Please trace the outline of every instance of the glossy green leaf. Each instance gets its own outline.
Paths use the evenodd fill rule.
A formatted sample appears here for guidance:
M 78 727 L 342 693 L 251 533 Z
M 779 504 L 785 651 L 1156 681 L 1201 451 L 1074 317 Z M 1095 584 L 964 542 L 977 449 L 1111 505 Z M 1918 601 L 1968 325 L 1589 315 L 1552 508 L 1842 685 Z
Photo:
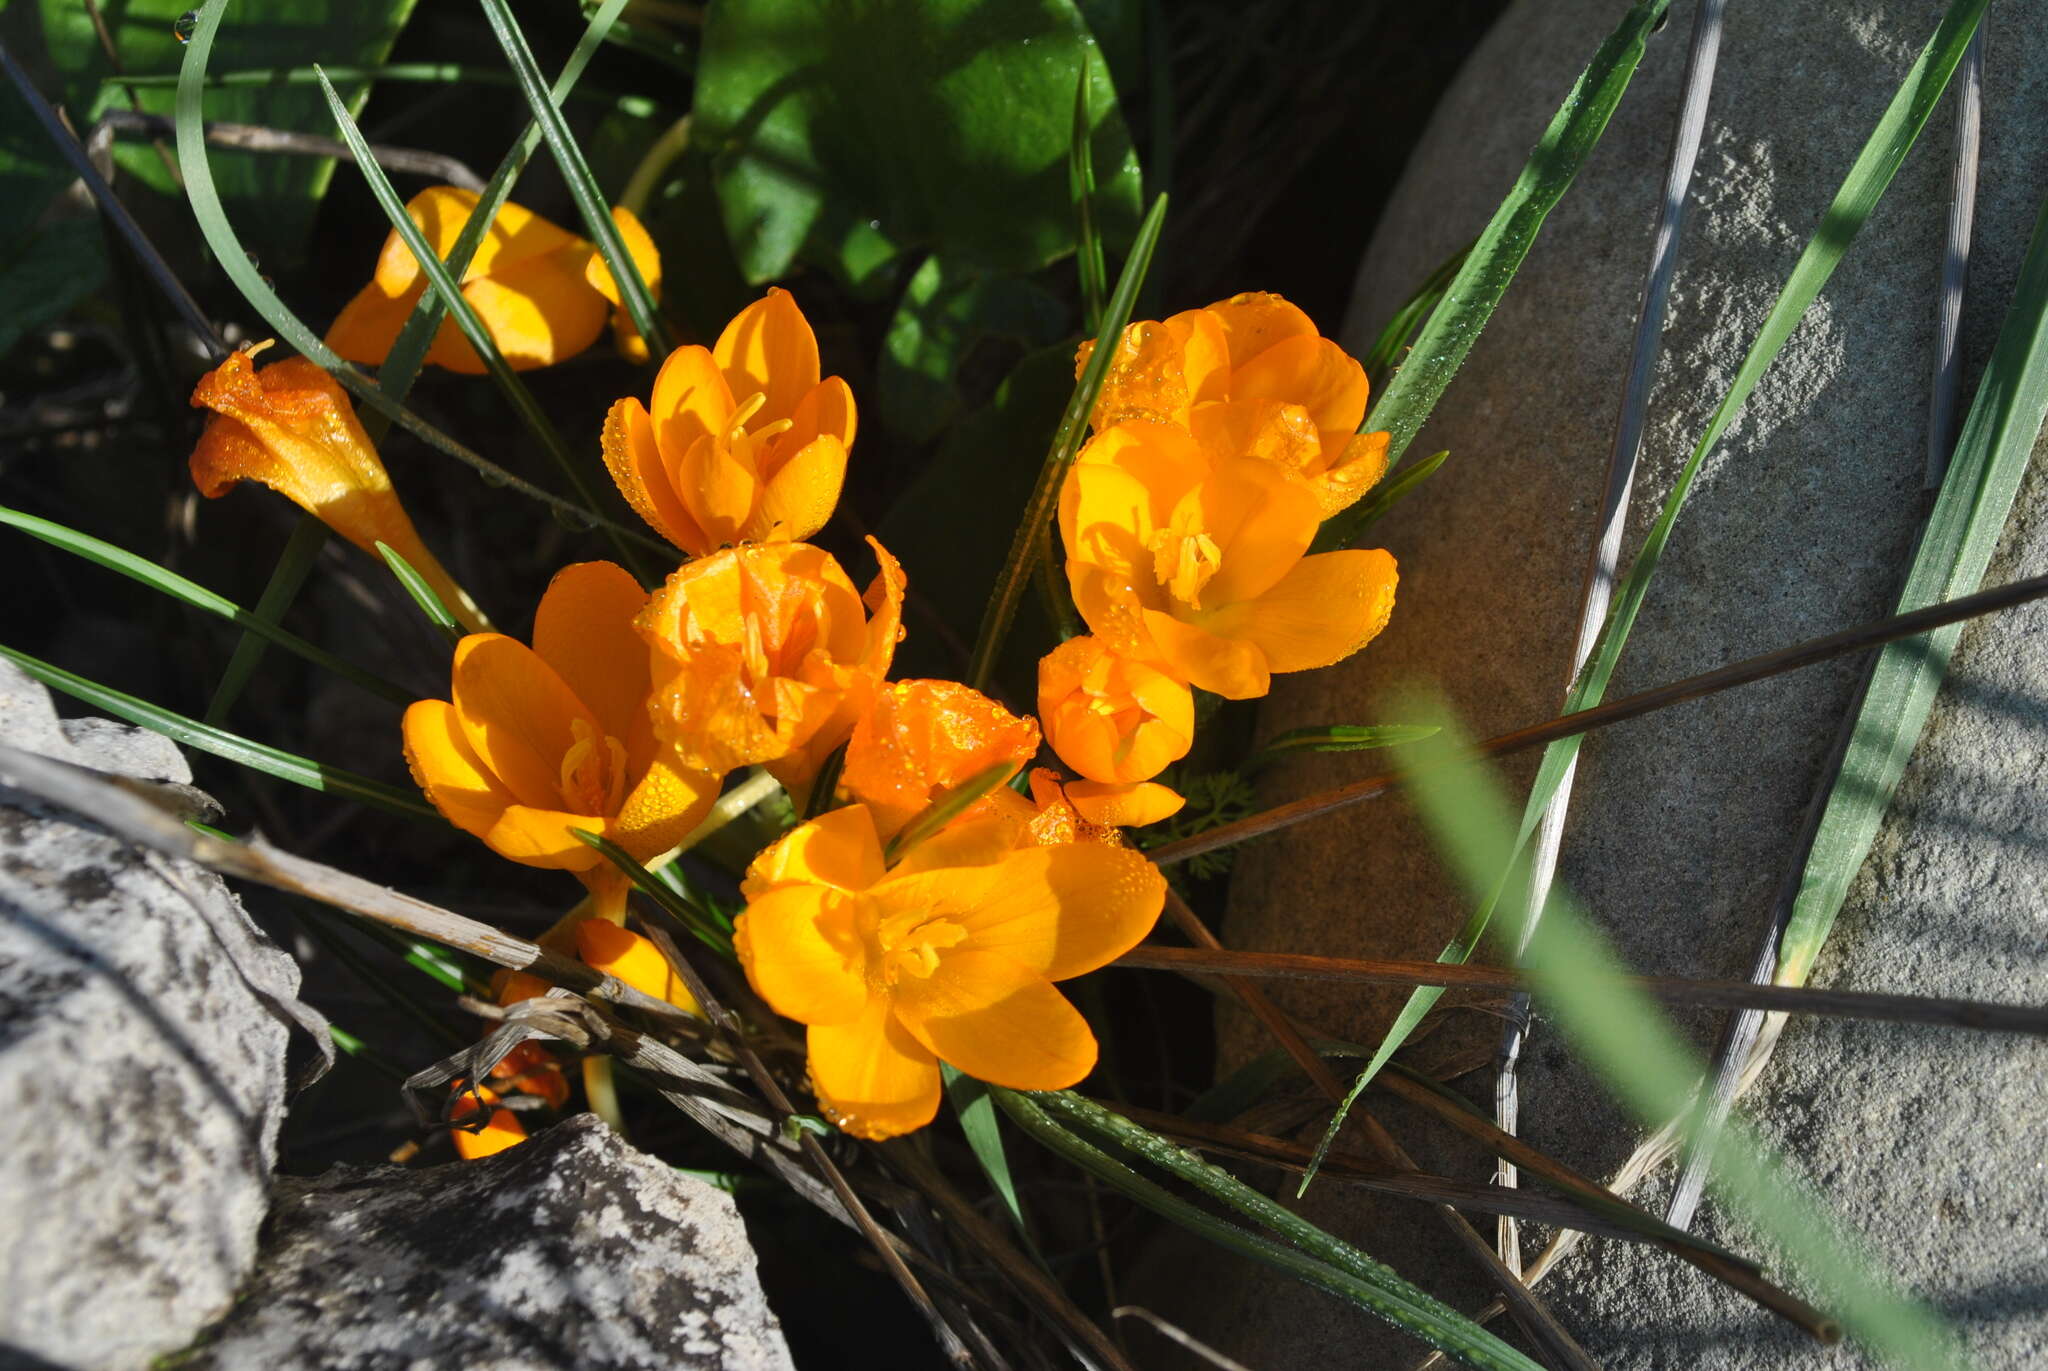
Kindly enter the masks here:
M 1031 1243 L 1000 1131 L 995 1105 L 986 1084 L 942 1062 L 941 1069 L 945 1090 L 974 1156 L 1004 1205 L 1012 1223 L 1028 1247 Z
M 1031 271 L 1071 252 L 1075 236 L 1067 176 L 1075 88 L 1095 39 L 1073 0 L 859 0 L 823 6 L 804 0 L 753 0 L 711 7 L 706 17 L 696 109 L 697 131 L 714 154 L 726 223 L 743 270 L 756 283 L 784 276 L 799 255 L 829 268 L 856 289 L 874 287 L 882 269 L 908 251 L 930 247 L 998 270 Z M 1139 215 L 1139 171 L 1106 66 L 1096 61 L 1089 83 L 1091 150 L 1105 235 L 1113 242 L 1127 239 Z
M 1002 339 L 1033 349 L 1060 339 L 1067 327 L 1066 305 L 1040 285 L 1025 278 L 967 268 L 934 254 L 911 277 L 888 330 L 876 377 L 876 409 L 884 424 L 907 439 L 920 442 L 934 438 L 957 418 L 963 404 L 956 380 L 968 355 L 986 339 Z

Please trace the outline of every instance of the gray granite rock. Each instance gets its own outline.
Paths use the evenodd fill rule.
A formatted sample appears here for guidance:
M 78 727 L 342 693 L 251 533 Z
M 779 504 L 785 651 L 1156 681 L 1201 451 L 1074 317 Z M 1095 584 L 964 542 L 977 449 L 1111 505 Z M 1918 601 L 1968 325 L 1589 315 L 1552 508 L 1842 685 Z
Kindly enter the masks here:
M 11 792 L 0 791 L 0 1216 L 0 1365 L 44 1365 L 124 1371 L 183 1345 L 226 1309 L 254 1257 L 285 1100 L 286 1005 L 296 1007 L 297 967 L 251 924 L 236 898 L 209 872 L 150 855 Z M 58 721 L 41 687 L 0 662 L 0 740 L 76 763 L 180 783 L 191 778 L 175 748 L 108 721 Z
M 1481 735 L 1555 713 L 1677 101 L 1692 5 L 1680 2 L 1609 129 L 1413 452 L 1452 451 L 1445 469 L 1377 528 L 1403 569 L 1400 601 L 1387 633 L 1349 665 L 1279 682 L 1263 727 L 1393 720 L 1390 701 L 1408 682 L 1433 679 Z M 1812 313 L 1704 469 L 1611 691 L 1616 696 L 1881 615 L 1897 594 L 1919 515 L 1935 296 L 1945 215 L 1950 114 L 1941 111 Z M 1869 1025 L 1794 1023 L 1754 1104 L 1760 1126 L 1891 1273 L 1963 1329 L 1983 1368 L 2048 1365 L 2048 1149 L 2036 1100 L 2048 1053 L 2040 1042 Z M 1656 381 L 1626 558 L 1636 546 L 1853 155 L 1940 16 L 1935 0 L 1732 4 Z M 2047 608 L 2036 606 L 1970 627 L 1899 799 L 1815 975 L 1821 985 L 2048 1002 Z M 1854 682 L 1854 666 L 1836 662 L 1597 734 L 1585 750 L 1561 869 L 1627 958 L 1647 972 L 1745 975 L 1800 814 Z M 1617 0 L 1528 0 L 1505 16 L 1446 96 L 1367 252 L 1345 338 L 1359 352 L 1418 281 L 1484 224 L 1577 72 L 1626 7 Z M 1245 947 L 1371 956 L 1434 957 L 1463 914 L 1423 829 L 1397 799 L 1354 808 L 1248 850 L 1236 876 L 1228 936 Z M 1589 1349 L 1610 1368 L 1819 1366 L 1820 1353 L 1692 1271 L 1637 1248 L 1585 1247 L 1543 1289 Z M 1992 7 L 1981 194 L 1965 322 L 1966 384 L 1973 386 L 1998 328 L 2048 179 L 2048 56 L 2037 4 Z M 1160 1305 L 1251 1366 L 1404 1365 L 1413 1347 L 1314 1294 L 1207 1258 L 1155 1272 Z M 1534 1142 L 1595 1174 L 1609 1174 L 1638 1136 L 1540 1023 L 1524 1073 L 1523 1130 Z M 1321 1190 L 1309 1212 L 1468 1309 L 1485 1294 L 1425 1214 Z M 1403 997 L 1297 983 L 1280 997 L 1317 1029 L 1371 1042 Z M 2048 474 L 2037 459 L 1988 582 L 2048 571 Z M 1377 770 L 1383 756 L 1292 761 L 1268 780 L 1269 798 L 1290 798 Z M 1453 1011 L 1423 1050 L 1447 1062 L 1483 1060 L 1499 1026 L 1482 1005 Z M 1481 1161 L 1391 1109 L 1384 1114 L 1420 1156 L 1484 1177 Z M 1220 1026 L 1226 1064 L 1266 1046 L 1256 1024 L 1238 1015 Z M 1755 1240 L 1708 1204 L 1705 1229 L 1746 1248 Z M 1704 1050 L 1719 1021 L 1682 1019 Z M 1485 1098 L 1490 1071 L 1461 1083 Z M 1504 770 L 1524 786 L 1534 759 Z
M 482 1371 L 775 1371 L 793 1364 L 756 1277 L 754 1254 L 731 1197 L 634 1149 L 593 1115 L 580 1115 L 492 1158 L 420 1170 L 339 1166 L 314 1179 L 281 1178 L 256 1277 L 230 1316 L 183 1364 L 190 1371 L 377 1371 L 460 1366 Z

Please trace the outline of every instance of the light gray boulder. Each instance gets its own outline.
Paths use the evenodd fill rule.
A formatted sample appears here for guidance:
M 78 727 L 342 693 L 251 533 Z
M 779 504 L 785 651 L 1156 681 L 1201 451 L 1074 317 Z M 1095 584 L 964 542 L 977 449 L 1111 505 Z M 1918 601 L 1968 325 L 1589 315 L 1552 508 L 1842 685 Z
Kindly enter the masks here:
M 1693 5 L 1678 3 L 1598 149 L 1559 208 L 1413 453 L 1450 449 L 1449 465 L 1374 530 L 1401 561 L 1401 595 L 1388 631 L 1350 664 L 1277 682 L 1262 727 L 1389 722 L 1403 686 L 1432 680 L 1480 736 L 1556 713 L 1678 96 Z M 1611 698 L 1885 614 L 1896 597 L 1918 523 L 1952 116 L 1940 111 L 1848 258 L 1704 470 L 1632 638 Z M 2048 1363 L 2048 1149 L 2037 1098 L 2048 1049 L 2032 1040 L 1862 1024 L 1794 1022 L 1752 1107 L 1799 1177 L 1862 1237 L 1882 1268 L 1962 1329 L 1982 1368 L 2009 1371 Z M 1654 391 L 1625 560 L 1635 549 L 1849 163 L 1942 12 L 1935 0 L 1732 4 Z M 2048 610 L 2038 605 L 1968 627 L 1928 733 L 1814 979 L 1821 984 L 2040 1004 L 2048 999 Z M 1594 735 L 1584 751 L 1561 870 L 1629 961 L 1648 973 L 1746 976 L 1801 814 L 1857 674 L 1837 661 Z M 1344 339 L 1359 353 L 1415 284 L 1483 226 L 1580 69 L 1626 8 L 1620 0 L 1528 0 L 1505 15 L 1446 95 L 1366 254 Z M 1236 874 L 1227 937 L 1237 946 L 1342 955 L 1433 958 L 1466 910 L 1411 812 L 1395 798 L 1343 811 L 1246 849 Z M 1661 1253 L 1604 1242 L 1583 1248 L 1542 1290 L 1592 1353 L 1610 1368 L 1862 1366 L 1853 1349 L 1829 1356 Z M 1965 323 L 1966 385 L 1974 386 L 2004 312 L 2048 177 L 2048 53 L 2034 4 L 1991 8 L 1983 170 Z M 1158 1306 L 1250 1366 L 1405 1365 L 1416 1347 L 1306 1289 L 1187 1253 L 1158 1263 Z M 1609 1174 L 1639 1136 L 1540 1021 L 1524 1069 L 1522 1129 L 1534 1143 L 1596 1175 Z M 1307 1212 L 1468 1310 L 1487 1294 L 1426 1213 L 1318 1187 Z M 1370 1043 L 1404 994 L 1283 982 L 1275 994 L 1317 1031 Z M 2048 572 L 2048 474 L 2037 459 L 1988 582 Z M 1267 799 L 1293 798 L 1382 769 L 1386 753 L 1292 761 L 1267 779 Z M 1452 1011 L 1421 1050 L 1442 1062 L 1484 1060 L 1500 1029 L 1484 1005 Z M 1483 1179 L 1491 1167 L 1392 1108 L 1382 1112 L 1420 1158 Z M 1225 1067 L 1269 1045 L 1250 1018 L 1229 1013 L 1220 1028 Z M 1704 1230 L 1754 1252 L 1755 1238 L 1708 1202 Z M 1704 1052 L 1720 1020 L 1681 1017 Z M 1534 769 L 1528 757 L 1503 769 L 1519 789 Z M 1487 1099 L 1490 1071 L 1459 1083 Z
M 286 1022 L 309 1012 L 296 1003 L 297 966 L 256 929 L 232 894 L 212 874 L 137 849 L 13 792 L 0 790 L 0 1336 L 0 1364 L 126 1371 L 182 1346 L 226 1309 L 254 1259 L 285 1100 Z M 58 721 L 42 687 L 0 662 L 0 741 L 67 761 L 179 786 L 192 778 L 176 748 L 158 737 L 103 720 Z
M 381 1371 L 385 1368 L 460 1367 L 505 1371 L 778 1371 L 793 1364 L 757 1279 L 754 1254 L 730 1196 L 635 1150 L 592 1114 L 568 1119 L 518 1147 L 486 1159 L 419 1170 L 338 1166 L 316 1179 L 280 1178 L 257 1275 L 228 1319 L 181 1364 L 190 1371 Z

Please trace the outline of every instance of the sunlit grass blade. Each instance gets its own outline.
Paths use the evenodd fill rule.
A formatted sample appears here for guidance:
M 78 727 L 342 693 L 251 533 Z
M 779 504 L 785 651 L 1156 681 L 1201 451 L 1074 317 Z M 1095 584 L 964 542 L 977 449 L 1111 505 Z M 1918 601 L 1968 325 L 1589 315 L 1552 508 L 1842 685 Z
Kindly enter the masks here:
M 1598 142 L 1642 59 L 1646 40 L 1664 16 L 1670 0 L 1640 0 L 1595 53 L 1550 124 L 1517 181 L 1471 249 L 1414 343 L 1408 363 L 1398 369 L 1364 420 L 1361 431 L 1387 430 L 1391 435 L 1389 462 L 1397 462 L 1423 425 L 1509 286 L 1548 216 Z M 1364 526 L 1356 506 L 1326 522 L 1317 546 L 1340 547 L 1355 539 Z
M 997 1120 L 995 1105 L 984 1083 L 942 1062 L 941 1067 L 945 1090 L 974 1156 L 996 1192 L 1025 1246 L 1037 1256 L 1021 1207 Z
M 361 775 L 288 753 L 152 704 L 74 674 L 1 644 L 0 654 L 45 685 L 120 718 L 212 755 L 314 790 L 356 800 L 409 817 L 440 821 L 440 816 L 417 795 Z
M 448 62 L 409 62 L 366 66 L 326 65 L 322 68 L 331 81 L 376 83 L 517 86 L 513 74 L 496 68 Z M 314 64 L 241 69 L 211 74 L 204 80 L 206 89 L 309 85 L 319 84 Z M 139 88 L 175 86 L 180 78 L 176 73 L 122 74 L 106 76 L 101 85 Z M 652 101 L 597 87 L 578 88 L 570 98 L 617 104 L 651 112 Z
M 1621 1100 L 1652 1128 L 1678 1118 L 1689 1133 L 1699 1128 L 1693 1095 L 1704 1066 L 1639 990 L 1567 893 L 1556 890 L 1544 918 L 1530 929 L 1525 969 L 1549 1016 Z M 1895 1364 L 1919 1371 L 1966 1366 L 1953 1337 L 1928 1309 L 1883 1289 L 1868 1260 L 1789 1176 L 1775 1154 L 1746 1126 L 1731 1120 L 1718 1140 L 1715 1178 L 1720 1191 L 1748 1224 L 1785 1251 L 1852 1335 Z M 1420 812 L 1469 893 L 1476 899 L 1489 891 L 1521 840 L 1500 787 L 1480 765 L 1454 765 L 1467 746 L 1462 730 L 1446 717 L 1444 733 L 1417 747 L 1418 761 L 1408 780 Z M 1433 702 L 1416 701 L 1410 712 L 1427 713 Z
M 1450 455 L 1446 449 L 1419 460 L 1383 480 L 1350 513 L 1353 518 L 1354 537 L 1361 535 L 1402 500 L 1412 493 L 1441 467 Z
M 1023 1093 L 990 1086 L 989 1093 L 1022 1130 L 1060 1156 L 1185 1230 L 1331 1293 L 1409 1333 L 1461 1363 L 1485 1371 L 1538 1371 L 1538 1364 L 1348 1244 L 1299 1218 L 1215 1165 L 1069 1092 Z M 1248 1231 L 1168 1191 L 1072 1131 L 1077 1123 L 1286 1238 L 1280 1243 Z
M 278 559 L 226 667 L 204 714 L 206 723 L 221 724 L 262 661 L 266 643 L 304 585 L 327 542 L 328 528 L 314 515 L 302 514 Z
M 342 138 L 384 214 L 416 259 L 438 296 L 443 297 L 462 332 L 517 415 L 542 444 L 595 522 L 598 498 L 558 429 L 523 381 L 504 358 L 490 332 L 449 271 L 410 216 L 332 84 L 323 78 L 320 85 Z M 612 542 L 622 558 L 633 560 L 633 548 L 613 533 Z
M 1103 316 L 1092 353 L 1064 413 L 1045 462 L 1013 538 L 1005 564 L 992 591 L 970 658 L 966 682 L 975 689 L 985 689 L 1041 549 L 1040 529 L 1051 521 L 1065 474 L 1074 460 L 1103 382 L 1155 250 L 1165 218 L 1167 199 L 1161 194 L 1142 223 Z
M 584 221 L 588 233 L 617 283 L 624 307 L 655 358 L 665 358 L 676 344 L 637 266 L 625 246 L 608 205 L 562 115 L 551 99 L 531 52 L 506 0 L 481 0 L 486 18 L 507 59 Z
M 378 552 L 401 585 L 431 623 L 441 630 L 451 644 L 459 641 L 465 631 L 435 591 L 401 554 L 380 540 L 376 545 Z
M 606 858 L 640 890 L 695 938 L 729 961 L 735 956 L 732 937 L 713 914 L 690 901 L 685 895 L 648 870 L 630 854 L 599 834 L 588 830 L 570 828 L 571 834 Z
M 545 504 L 579 526 L 590 519 L 589 512 L 520 478 L 425 421 L 383 392 L 378 384 L 339 357 L 299 319 L 264 278 L 227 217 L 212 172 L 202 131 L 204 79 L 226 0 L 203 0 L 192 25 L 181 68 L 176 111 L 178 153 L 188 199 L 203 236 L 223 271 L 250 305 L 288 346 L 319 364 L 368 408 L 433 447 L 469 465 L 491 483 Z M 601 517 L 596 522 L 666 556 L 669 549 L 653 539 Z
M 1375 393 L 1383 389 L 1386 379 L 1399 363 L 1418 327 L 1437 307 L 1472 251 L 1473 245 L 1468 244 L 1437 267 L 1411 297 L 1394 314 L 1361 361 L 1367 374 L 1371 391 Z
M 1339 725 L 1312 726 L 1288 730 L 1271 739 L 1253 760 L 1253 766 L 1290 753 L 1311 752 L 1321 753 L 1362 751 L 1401 745 L 1432 736 L 1438 729 L 1433 725 Z
M 1924 126 L 1979 22 L 1989 0 L 1955 0 L 1871 133 L 1802 254 L 1680 474 L 1633 564 L 1619 586 L 1596 648 L 1566 698 L 1566 713 L 1590 708 L 1601 702 L 1698 470 L 1848 250 Z M 1550 743 L 1539 765 L 1511 856 L 1440 959 L 1460 962 L 1470 957 L 1507 893 L 1526 888 L 1527 845 L 1578 752 L 1583 733 Z M 1441 989 L 1420 989 L 1412 995 L 1346 1100 L 1348 1106 L 1441 995 Z M 1325 1151 L 1344 1120 L 1340 1109 L 1318 1150 Z
M 166 568 L 104 541 L 51 521 L 0 505 L 0 522 L 67 552 L 118 573 L 189 606 L 235 624 L 274 643 L 378 696 L 403 704 L 411 703 L 415 694 L 248 612 L 229 600 Z
M 1095 180 L 1090 142 L 1091 129 L 1087 109 L 1087 94 L 1091 78 L 1090 63 L 1084 58 L 1076 89 L 1073 128 L 1069 157 L 1069 184 L 1075 207 L 1077 228 L 1076 257 L 1084 307 L 1084 331 L 1091 334 L 1099 331 L 1106 287 L 1106 267 L 1103 246 L 1094 213 Z
M 892 862 L 900 855 L 941 830 L 983 797 L 1003 784 L 1018 770 L 1016 764 L 998 761 L 951 787 L 944 789 L 922 810 L 910 819 L 888 844 L 884 857 Z

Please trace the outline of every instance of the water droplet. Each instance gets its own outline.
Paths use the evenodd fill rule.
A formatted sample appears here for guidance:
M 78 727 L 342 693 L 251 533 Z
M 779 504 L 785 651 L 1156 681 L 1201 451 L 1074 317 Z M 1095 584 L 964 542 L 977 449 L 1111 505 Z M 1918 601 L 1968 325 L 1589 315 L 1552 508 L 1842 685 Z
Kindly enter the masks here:
M 184 12 L 174 22 L 173 29 L 176 40 L 181 44 L 189 43 L 196 31 L 200 17 L 199 11 L 195 9 Z

